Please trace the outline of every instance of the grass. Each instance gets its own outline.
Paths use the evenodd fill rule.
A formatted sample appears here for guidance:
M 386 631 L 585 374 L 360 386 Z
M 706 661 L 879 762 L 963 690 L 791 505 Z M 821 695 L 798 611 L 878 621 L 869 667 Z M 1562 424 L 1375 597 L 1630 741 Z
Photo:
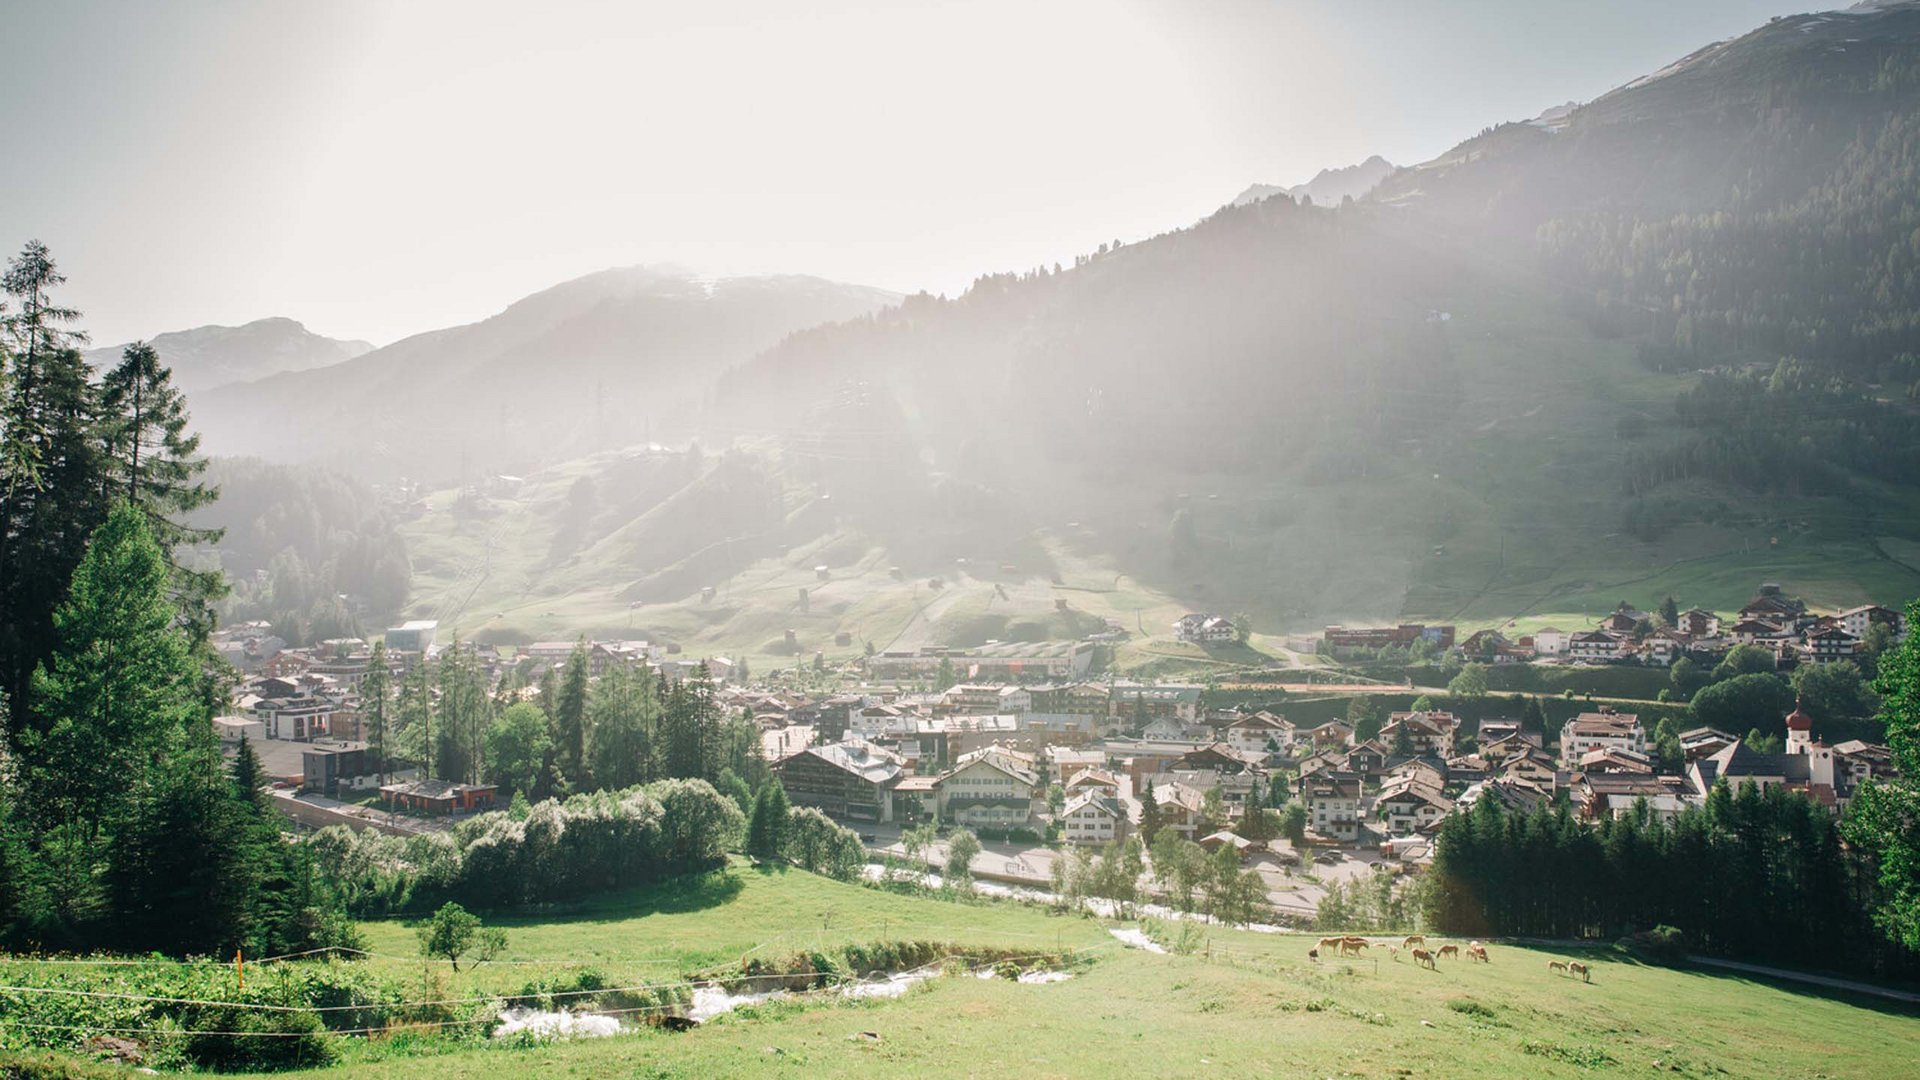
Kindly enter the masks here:
M 737 890 L 715 882 L 610 899 L 572 916 L 512 924 L 515 952 L 700 965 L 771 939 L 795 946 L 905 934 L 1004 945 L 1030 940 L 1106 946 L 1073 980 L 1051 986 L 949 978 L 889 1002 L 769 1004 L 678 1035 L 656 1032 L 524 1049 L 484 1047 L 384 1060 L 376 1043 L 316 1076 L 402 1077 L 422 1080 L 490 1073 L 551 1076 L 1176 1076 L 1535 1077 L 1640 1076 L 1658 1069 L 1692 1076 L 1833 1077 L 1905 1075 L 1920 1052 L 1920 1020 L 1901 1010 L 1719 974 L 1643 966 L 1605 950 L 1553 952 L 1495 944 L 1489 966 L 1447 961 L 1434 973 L 1386 958 L 1314 964 L 1305 938 L 1212 930 L 1192 957 L 1117 950 L 1099 923 L 1014 907 L 960 905 L 837 884 L 804 874 L 739 871 Z M 1595 966 L 1591 985 L 1547 972 L 1547 958 L 1582 954 Z M 403 927 L 369 926 L 378 946 L 397 947 Z

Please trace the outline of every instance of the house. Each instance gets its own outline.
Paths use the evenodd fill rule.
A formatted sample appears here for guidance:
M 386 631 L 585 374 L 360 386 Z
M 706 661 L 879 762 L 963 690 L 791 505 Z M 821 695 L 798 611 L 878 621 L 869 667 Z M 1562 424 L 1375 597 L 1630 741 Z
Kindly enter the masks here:
M 1455 626 L 1430 626 L 1416 624 L 1402 624 L 1389 628 L 1348 628 L 1340 626 L 1325 627 L 1322 643 L 1332 648 L 1377 649 L 1389 646 L 1406 647 L 1419 642 L 1443 650 L 1451 648 L 1455 638 Z
M 1646 733 L 1635 714 L 1618 713 L 1603 705 L 1599 712 L 1581 714 L 1567 721 L 1561 732 L 1560 759 L 1570 767 L 1591 750 L 1613 748 L 1629 750 L 1644 755 L 1646 751 Z
M 1115 682 L 1108 690 L 1108 719 L 1122 726 L 1135 722 L 1138 717 L 1148 720 L 1163 718 L 1175 720 L 1182 724 L 1192 724 L 1198 721 L 1203 687 L 1189 684 L 1145 684 L 1129 682 Z
M 1444 771 L 1429 761 L 1421 759 L 1408 759 L 1386 770 L 1381 777 L 1382 787 L 1405 782 L 1416 782 L 1437 790 L 1443 787 L 1448 778 Z
M 1390 753 L 1389 748 L 1378 739 L 1372 739 L 1360 743 L 1348 751 L 1341 763 L 1344 770 L 1366 777 L 1384 768 Z
M 1803 640 L 1811 659 L 1817 662 L 1830 662 L 1853 657 L 1856 653 L 1860 638 L 1837 626 L 1828 626 L 1810 630 L 1805 634 Z
M 1569 634 L 1555 627 L 1548 627 L 1537 631 L 1531 636 L 1535 654 L 1541 657 L 1557 657 L 1566 655 L 1569 645 Z
M 1478 747 L 1478 755 L 1490 763 L 1500 763 L 1516 755 L 1523 755 L 1539 749 L 1539 737 L 1533 733 L 1516 732 L 1490 740 L 1486 739 L 1483 734 Z
M 1841 628 L 1857 639 L 1864 639 L 1871 626 L 1876 624 L 1888 626 L 1896 638 L 1904 637 L 1906 628 L 1903 614 L 1896 610 L 1877 605 L 1869 604 L 1845 610 L 1833 616 Z
M 1645 614 L 1633 610 L 1624 605 L 1601 620 L 1600 629 L 1617 634 L 1632 635 L 1641 623 L 1647 619 Z
M 1544 787 L 1524 778 L 1512 776 L 1501 776 L 1471 785 L 1455 800 L 1455 808 L 1462 811 L 1469 810 L 1482 799 L 1491 799 L 1508 812 L 1529 813 L 1536 807 L 1552 798 L 1552 784 Z
M 1118 778 L 1106 770 L 1098 768 L 1090 768 L 1076 771 L 1064 786 L 1064 790 L 1069 798 L 1084 793 L 1097 793 L 1109 795 L 1118 795 L 1121 786 Z
M 1486 779 L 1493 774 L 1497 764 L 1478 754 L 1449 757 L 1446 762 L 1446 777 L 1449 782 L 1472 783 Z
M 1571 782 L 1570 797 L 1573 807 L 1584 818 L 1591 820 L 1623 817 L 1633 812 L 1637 803 L 1644 799 L 1653 820 L 1668 823 L 1694 802 L 1691 787 L 1684 778 L 1635 773 L 1583 773 L 1575 776 Z
M 1792 631 L 1789 624 L 1754 618 L 1743 619 L 1735 624 L 1731 631 L 1731 635 L 1738 644 L 1752 644 L 1785 639 L 1791 637 Z
M 1032 701 L 1030 692 L 1018 685 L 973 684 L 960 684 L 949 689 L 944 696 L 946 703 L 956 711 L 971 714 L 1021 714 L 1031 710 Z
M 1432 830 L 1453 808 L 1453 801 L 1442 795 L 1440 786 L 1427 784 L 1421 778 L 1410 777 L 1385 785 L 1373 804 L 1373 815 L 1390 837 Z
M 1897 774 L 1889 746 L 1868 743 L 1857 739 L 1840 743 L 1833 748 L 1838 769 L 1845 773 L 1844 786 L 1850 791 L 1866 780 Z
M 1107 754 L 1101 749 L 1079 749 L 1056 744 L 1047 746 L 1045 753 L 1055 781 L 1068 785 L 1077 774 L 1090 769 L 1104 769 L 1107 764 Z
M 1163 826 L 1188 839 L 1193 839 L 1204 822 L 1204 793 L 1195 787 L 1178 783 L 1170 783 L 1153 788 L 1156 805 Z
M 1305 734 L 1306 741 L 1312 746 L 1318 748 L 1350 746 L 1353 742 L 1354 730 L 1351 724 L 1341 720 L 1331 720 L 1326 723 L 1310 729 Z
M 855 735 L 840 742 L 807 747 L 771 765 L 793 805 L 814 807 L 834 817 L 858 821 L 889 822 L 894 818 L 893 789 L 908 772 L 902 757 Z
M 1567 656 L 1576 660 L 1607 662 L 1618 658 L 1631 640 L 1630 636 L 1605 630 L 1595 630 L 1575 633 L 1568 640 Z
M 261 697 L 250 704 L 249 710 L 254 717 L 262 721 L 268 738 L 304 741 L 330 734 L 332 717 L 338 707 L 334 701 L 320 696 Z
M 1558 774 L 1551 762 L 1544 754 L 1529 754 L 1509 759 L 1502 767 L 1501 778 L 1524 782 L 1551 795 L 1558 788 Z
M 1690 638 L 1712 637 L 1719 635 L 1720 623 L 1718 616 L 1708 611 L 1695 607 L 1679 613 L 1675 628 Z
M 1603 747 L 1583 753 L 1573 767 L 1580 772 L 1593 775 L 1616 774 L 1650 774 L 1654 772 L 1653 761 L 1648 755 L 1617 747 Z
M 1521 721 L 1502 718 L 1487 718 L 1481 720 L 1476 728 L 1475 737 L 1477 744 L 1484 746 L 1519 733 L 1522 728 Z
M 1243 860 L 1254 846 L 1253 842 L 1229 830 L 1220 830 L 1199 839 L 1196 843 L 1209 854 L 1214 854 L 1224 847 L 1231 847 Z
M 1643 661 L 1662 666 L 1669 666 L 1691 650 L 1691 640 L 1676 630 L 1663 627 L 1652 632 L 1639 642 L 1639 650 Z
M 380 789 L 381 798 L 394 807 L 438 814 L 449 814 L 457 812 L 475 812 L 491 808 L 496 801 L 497 791 L 494 785 L 478 785 L 455 783 L 442 780 L 412 780 L 384 785 Z
M 1358 841 L 1359 835 L 1361 780 L 1358 776 L 1326 770 L 1301 779 L 1299 792 L 1307 814 L 1309 829 L 1322 836 L 1349 843 Z
M 1294 740 L 1294 726 L 1282 717 L 1263 710 L 1241 717 L 1226 725 L 1225 740 L 1227 744 L 1244 754 L 1263 760 L 1267 754 L 1284 752 Z
M 1124 803 L 1114 795 L 1096 791 L 1088 791 L 1068 798 L 1059 816 L 1062 837 L 1068 844 L 1085 845 L 1102 845 L 1124 840 L 1128 832 L 1128 816 Z
M 1764 790 L 1776 787 L 1802 794 L 1834 811 L 1840 807 L 1840 799 L 1834 785 L 1835 765 L 1831 749 L 1821 747 L 1819 753 L 1762 754 L 1749 749 L 1742 743 L 1734 743 L 1711 756 L 1689 764 L 1687 777 L 1693 796 L 1698 799 L 1706 799 L 1716 783 L 1723 780 L 1736 789 L 1749 781 Z
M 1738 614 L 1738 621 L 1762 620 L 1784 624 L 1791 627 L 1806 615 L 1806 605 L 1797 599 L 1786 596 L 1777 584 L 1763 583 L 1754 598 L 1741 608 Z
M 1210 771 L 1223 775 L 1243 774 L 1254 770 L 1265 755 L 1248 755 L 1224 743 L 1216 742 L 1193 749 L 1177 758 L 1170 764 L 1170 770 Z
M 941 820 L 972 828 L 1021 828 L 1031 826 L 1037 802 L 1044 798 L 1044 786 L 1034 755 L 1000 746 L 990 746 L 961 755 L 935 783 L 937 812 Z
M 1380 741 L 1390 747 L 1395 745 L 1403 728 L 1415 755 L 1445 757 L 1452 749 L 1458 720 L 1452 713 L 1437 711 L 1392 713 L 1380 732 Z
M 1190 613 L 1183 616 L 1173 624 L 1174 635 L 1177 641 L 1202 644 L 1215 643 L 1230 643 L 1238 640 L 1239 634 L 1230 619 L 1207 613 Z

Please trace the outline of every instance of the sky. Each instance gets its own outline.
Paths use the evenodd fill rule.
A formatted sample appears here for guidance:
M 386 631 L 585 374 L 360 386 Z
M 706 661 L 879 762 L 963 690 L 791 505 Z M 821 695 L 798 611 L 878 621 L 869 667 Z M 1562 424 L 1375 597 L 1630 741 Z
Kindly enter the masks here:
M 0 96 L 9 132 L 0 162 L 0 252 L 37 237 L 51 246 L 96 344 L 116 343 L 185 327 L 289 315 L 323 335 L 385 342 L 485 317 L 530 292 L 606 267 L 670 261 L 713 273 L 804 273 L 897 290 L 958 293 L 978 274 L 1067 262 L 1111 239 L 1136 240 L 1199 220 L 1252 182 L 1293 184 L 1376 153 L 1402 165 L 1427 159 L 1486 126 L 1599 95 L 1705 44 L 1820 4 L 1730 0 L 882 0 L 705 0 L 695 3 L 452 0 L 275 2 L 10 3 L 0 41 Z

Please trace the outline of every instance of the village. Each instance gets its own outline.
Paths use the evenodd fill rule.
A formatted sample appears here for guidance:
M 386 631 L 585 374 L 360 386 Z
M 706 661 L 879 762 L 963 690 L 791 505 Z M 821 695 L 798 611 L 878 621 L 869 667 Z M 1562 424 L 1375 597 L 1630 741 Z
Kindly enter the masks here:
M 974 875 L 1019 886 L 1044 887 L 1060 854 L 1166 830 L 1213 853 L 1230 846 L 1264 881 L 1277 916 L 1311 921 L 1330 884 L 1416 870 L 1432 860 L 1432 840 L 1444 819 L 1487 799 L 1521 812 L 1563 803 L 1582 821 L 1641 813 L 1664 822 L 1705 801 L 1717 782 L 1791 790 L 1838 814 L 1864 781 L 1890 774 L 1889 748 L 1857 738 L 1828 743 L 1804 711 L 1749 719 L 1753 728 L 1785 730 L 1778 753 L 1753 748 L 1737 732 L 1696 725 L 1677 732 L 1683 758 L 1662 764 L 1653 748 L 1652 723 L 1629 707 L 1598 702 L 1552 727 L 1514 711 L 1468 720 L 1444 707 L 1401 709 L 1358 724 L 1349 715 L 1295 723 L 1282 703 L 1217 705 L 1203 682 L 1141 682 L 1094 672 L 1095 641 L 1007 643 L 874 654 L 852 664 L 826 689 L 740 679 L 742 665 L 726 657 L 684 658 L 671 645 L 625 640 L 541 642 L 518 648 L 439 642 L 437 623 L 414 620 L 383 635 L 392 676 L 451 647 L 465 650 L 496 687 L 516 668 L 528 692 L 581 648 L 595 679 L 617 665 L 646 670 L 665 683 L 705 677 L 725 714 L 751 719 L 762 757 L 795 806 L 816 808 L 855 829 L 877 858 L 904 856 L 903 833 L 920 825 L 968 829 L 984 843 Z M 309 828 L 341 823 L 402 833 L 444 828 L 450 820 L 505 805 L 496 785 L 424 778 L 403 763 L 374 760 L 358 696 L 373 659 L 364 640 L 290 649 L 262 623 L 225 628 L 215 644 L 241 674 L 230 713 L 214 721 L 224 744 L 251 743 L 291 817 Z M 1683 658 L 1709 663 L 1739 645 L 1765 648 L 1780 668 L 1850 658 L 1871 633 L 1897 640 L 1907 631 L 1900 613 L 1873 605 L 1820 615 L 1771 584 L 1736 614 L 1681 610 L 1668 626 L 1623 604 L 1591 630 L 1568 634 L 1549 628 L 1513 638 L 1485 629 L 1456 641 L 1453 626 L 1328 627 L 1319 648 L 1335 656 L 1411 646 L 1491 665 L 1669 665 Z M 1195 612 L 1170 628 L 1176 640 L 1203 643 L 1236 641 L 1243 631 L 1222 617 Z M 939 844 L 917 854 L 939 866 Z

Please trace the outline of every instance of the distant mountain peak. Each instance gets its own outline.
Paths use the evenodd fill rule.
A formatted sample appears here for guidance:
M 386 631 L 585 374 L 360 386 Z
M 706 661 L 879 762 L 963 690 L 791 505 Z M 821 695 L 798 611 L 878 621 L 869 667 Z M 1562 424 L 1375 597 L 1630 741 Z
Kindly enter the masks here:
M 175 383 L 190 395 L 224 385 L 339 363 L 372 351 L 375 347 L 366 341 L 333 339 L 311 332 L 298 320 L 284 316 L 270 316 L 238 325 L 211 324 L 157 334 L 148 340 L 173 373 Z M 121 344 L 88 350 L 87 360 L 97 368 L 117 363 L 126 345 Z
M 1346 198 L 1362 198 L 1396 170 L 1395 166 L 1376 153 L 1355 165 L 1323 169 L 1307 182 L 1289 187 L 1255 183 L 1235 197 L 1231 205 L 1241 206 L 1277 195 L 1284 194 L 1296 200 L 1309 197 L 1316 205 L 1337 205 Z

